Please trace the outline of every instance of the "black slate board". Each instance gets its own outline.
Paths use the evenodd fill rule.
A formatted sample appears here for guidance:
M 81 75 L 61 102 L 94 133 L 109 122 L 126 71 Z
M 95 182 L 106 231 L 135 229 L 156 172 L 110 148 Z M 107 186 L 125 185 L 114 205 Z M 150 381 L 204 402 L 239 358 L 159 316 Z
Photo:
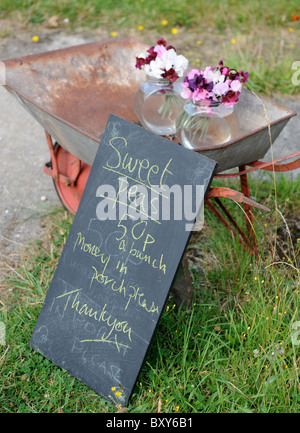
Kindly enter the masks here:
M 111 114 L 102 138 L 77 212 L 59 262 L 39 316 L 30 342 L 31 346 L 101 395 L 117 404 L 125 405 L 131 395 L 172 284 L 173 279 L 189 238 L 193 221 L 179 219 L 178 212 L 186 210 L 184 201 L 173 211 L 176 193 L 167 195 L 168 188 L 174 186 L 178 193 L 184 185 L 192 185 L 194 212 L 203 205 L 203 197 L 195 203 L 196 185 L 204 185 L 205 193 L 208 188 L 216 166 L 215 162 Z M 164 204 L 171 203 L 170 219 L 162 202 L 164 198 Z M 116 220 L 105 219 L 105 212 L 111 218 L 116 209 Z M 162 187 L 158 194 L 154 190 L 156 185 Z M 123 207 L 131 202 L 131 206 Z

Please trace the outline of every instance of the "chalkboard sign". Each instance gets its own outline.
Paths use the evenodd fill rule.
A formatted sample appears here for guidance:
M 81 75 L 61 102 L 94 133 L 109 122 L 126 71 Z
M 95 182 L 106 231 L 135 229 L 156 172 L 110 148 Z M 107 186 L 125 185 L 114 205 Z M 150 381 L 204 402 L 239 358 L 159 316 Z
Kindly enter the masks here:
M 101 395 L 117 404 L 125 405 L 131 395 L 160 317 L 175 275 L 190 235 L 198 211 L 203 205 L 204 193 L 209 186 L 216 164 L 211 160 L 116 116 L 110 115 L 77 212 L 59 262 L 39 316 L 31 340 L 31 346 Z

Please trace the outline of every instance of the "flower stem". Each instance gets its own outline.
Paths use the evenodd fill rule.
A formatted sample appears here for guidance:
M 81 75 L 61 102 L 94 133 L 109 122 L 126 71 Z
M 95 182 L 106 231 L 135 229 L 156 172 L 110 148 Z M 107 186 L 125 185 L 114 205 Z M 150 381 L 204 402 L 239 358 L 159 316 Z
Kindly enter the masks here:
M 177 95 L 175 94 L 166 94 L 166 95 L 162 104 L 158 110 L 158 113 L 161 114 L 162 118 L 165 118 L 165 116 L 168 116 L 168 119 L 171 120 L 171 116 L 173 112 L 173 107 L 179 107 L 181 106 L 181 102 Z
M 200 134 L 200 139 L 204 141 L 206 140 L 207 133 L 209 126 L 210 121 L 210 117 L 208 116 L 200 116 L 202 117 L 195 116 L 191 116 L 183 109 L 179 115 L 178 120 L 179 118 L 178 125 L 178 129 L 186 129 L 186 130 L 191 132 L 192 134 L 192 140 L 194 140 L 198 132 L 201 131 Z

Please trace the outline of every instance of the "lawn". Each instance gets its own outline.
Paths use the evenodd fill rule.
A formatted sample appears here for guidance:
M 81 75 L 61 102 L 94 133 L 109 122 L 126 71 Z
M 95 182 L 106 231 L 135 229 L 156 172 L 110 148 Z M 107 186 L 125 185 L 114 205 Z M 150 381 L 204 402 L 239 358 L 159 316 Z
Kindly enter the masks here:
M 293 182 L 281 176 L 274 187 L 272 179 L 251 181 L 251 187 L 258 199 L 271 208 L 271 213 L 255 212 L 255 226 L 260 258 L 245 252 L 243 248 L 212 215 L 206 211 L 204 231 L 193 233 L 187 252 L 190 259 L 190 268 L 193 278 L 194 298 L 190 308 L 178 308 L 171 293 L 130 402 L 125 409 L 129 413 L 214 413 L 218 412 L 295 413 L 299 411 L 299 372 L 300 362 L 298 337 L 299 313 L 299 261 L 300 239 L 296 238 L 292 230 L 286 231 L 288 225 L 299 212 L 299 196 L 300 178 Z M 29 245 L 23 256 L 23 266 L 12 270 L 6 282 L 7 287 L 6 296 L 1 302 L 0 319 L 6 326 L 6 344 L 0 347 L 0 412 L 77 412 L 114 413 L 125 408 L 117 408 L 29 347 L 28 343 L 59 258 L 73 218 L 62 209 L 56 209 L 49 215 L 43 217 L 48 228 L 44 237 Z M 232 211 L 242 224 L 243 212 L 237 204 L 232 203 Z
M 42 0 L 1 0 L 1 12 L 4 18 L 19 19 L 28 24 L 45 23 L 51 16 L 57 16 L 61 20 L 68 18 L 75 28 L 82 25 L 93 28 L 102 26 L 117 29 L 123 28 L 127 29 L 142 26 L 146 29 L 159 31 L 164 27 L 189 29 L 200 32 L 210 30 L 222 32 L 227 29 L 250 33 L 256 28 L 268 28 L 274 30 L 279 30 L 293 23 L 292 16 L 299 15 L 299 2 L 295 0 L 284 2 L 277 0 L 222 0 L 211 0 L 208 7 L 207 1 L 195 0 L 192 4 L 187 0 L 175 0 L 171 2 L 152 0 L 124 0 L 120 1 L 108 0 L 88 0 L 84 2 L 79 0 L 64 0 L 60 1 Z
M 205 213 L 205 228 L 193 234 L 187 250 L 194 289 L 193 303 L 187 308 L 178 308 L 171 292 L 131 399 L 126 408 L 116 407 L 29 347 L 29 341 L 74 217 L 59 208 L 42 217 L 45 228 L 43 235 L 22 251 L 22 266 L 7 269 L 7 277 L 0 301 L 0 413 L 58 413 L 115 413 L 119 411 L 130 413 L 299 413 L 300 393 L 299 371 L 300 365 L 299 338 L 299 262 L 300 240 L 298 231 L 300 177 L 293 181 L 283 175 L 250 178 L 252 195 L 272 210 L 268 213 L 255 209 L 254 222 L 259 254 L 258 259 L 244 249 L 206 208 Z M 249 88 L 265 95 L 298 94 L 300 86 L 292 83 L 292 63 L 300 58 L 299 43 L 300 22 L 295 15 L 300 13 L 299 1 L 216 1 L 191 3 L 186 1 L 160 2 L 156 0 L 124 1 L 39 1 L 33 0 L 15 1 L 1 0 L 0 20 L 8 30 L 2 33 L 2 37 L 12 37 L 14 26 L 33 35 L 43 31 L 52 16 L 57 16 L 58 27 L 53 30 L 73 31 L 105 29 L 111 37 L 132 33 L 139 38 L 153 42 L 161 35 L 169 38 L 196 66 L 219 61 L 220 56 L 234 67 L 250 71 Z M 229 209 L 243 223 L 243 208 L 232 202 Z M 224 184 L 237 189 L 235 180 Z

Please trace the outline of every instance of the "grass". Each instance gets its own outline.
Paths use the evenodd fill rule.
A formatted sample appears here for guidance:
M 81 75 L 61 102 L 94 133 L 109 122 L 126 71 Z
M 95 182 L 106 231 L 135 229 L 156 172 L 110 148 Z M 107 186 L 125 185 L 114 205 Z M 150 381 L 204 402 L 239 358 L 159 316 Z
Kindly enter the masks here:
M 279 254 L 281 242 L 277 228 L 288 223 L 299 211 L 299 197 L 300 177 L 294 182 L 283 176 L 279 176 L 275 187 L 271 179 L 251 179 L 251 189 L 258 199 L 271 208 L 270 215 L 260 211 L 255 211 L 255 225 L 260 257 L 256 260 L 242 248 L 213 216 L 207 212 L 205 230 L 193 235 L 188 248 L 194 287 L 194 299 L 190 308 L 177 308 L 171 293 L 131 399 L 126 410 L 130 413 L 191 413 L 246 412 L 259 413 L 296 413 L 299 409 L 299 378 L 300 356 L 295 324 L 299 321 L 299 239 L 294 238 L 284 251 L 285 257 Z M 25 253 L 23 266 L 13 271 L 7 282 L 7 300 L 1 302 L 0 321 L 4 322 L 6 329 L 6 344 L 0 347 L 0 408 L 3 413 L 24 412 L 100 412 L 116 413 L 118 409 L 29 347 L 29 341 L 45 295 L 55 269 L 73 218 L 62 210 L 58 210 L 48 218 L 47 225 L 51 223 L 51 230 L 44 239 L 30 245 Z M 241 222 L 243 211 L 233 202 L 230 209 Z M 232 181 L 227 186 L 237 187 Z M 285 220 L 275 209 L 280 210 Z
M 211 0 L 208 8 L 205 0 L 195 0 L 192 5 L 186 0 L 175 0 L 171 2 L 160 2 L 156 0 L 124 0 L 120 1 L 106 0 L 89 0 L 84 2 L 77 0 L 52 1 L 48 0 L 2 0 L 1 5 L 2 17 L 20 20 L 28 24 L 42 23 L 53 16 L 58 16 L 62 20 L 67 17 L 75 28 L 79 26 L 87 26 L 93 28 L 104 26 L 118 28 L 135 28 L 140 25 L 149 30 L 162 30 L 162 20 L 169 21 L 165 25 L 195 30 L 199 32 L 209 29 L 215 29 L 221 33 L 226 29 L 233 29 L 237 31 L 250 32 L 253 27 L 279 29 L 293 21 L 291 15 L 299 13 L 299 4 L 297 0 L 292 0 L 288 2 L 283 2 L 279 0 L 249 0 Z

